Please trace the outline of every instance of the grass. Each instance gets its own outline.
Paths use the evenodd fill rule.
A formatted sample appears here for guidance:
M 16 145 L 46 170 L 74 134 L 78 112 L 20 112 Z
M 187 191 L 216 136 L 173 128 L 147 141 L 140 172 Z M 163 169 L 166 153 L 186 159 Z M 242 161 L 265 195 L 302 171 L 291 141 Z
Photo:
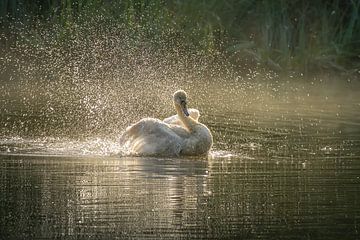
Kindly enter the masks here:
M 358 73 L 360 68 L 360 0 L 317 0 L 311 1 L 295 0 L 291 1 L 279 0 L 275 1 L 261 0 L 201 0 L 197 1 L 187 0 L 180 1 L 148 0 L 126 0 L 122 1 L 108 0 L 40 0 L 31 1 L 23 0 L 0 0 L 0 16 L 2 27 L 1 31 L 9 35 L 19 32 L 30 26 L 36 32 L 39 26 L 50 31 L 55 31 L 52 37 L 65 42 L 77 35 L 82 34 L 79 30 L 85 31 L 86 25 L 97 24 L 103 28 L 121 27 L 126 33 L 138 42 L 145 41 L 150 42 L 154 48 L 176 49 L 180 51 L 205 55 L 212 57 L 222 54 L 232 61 L 234 65 L 263 66 L 279 71 L 298 71 L 306 73 L 315 71 L 332 70 L 349 73 Z M 34 34 L 30 34 L 28 38 L 33 38 Z M 12 45 L 7 42 L 6 46 Z

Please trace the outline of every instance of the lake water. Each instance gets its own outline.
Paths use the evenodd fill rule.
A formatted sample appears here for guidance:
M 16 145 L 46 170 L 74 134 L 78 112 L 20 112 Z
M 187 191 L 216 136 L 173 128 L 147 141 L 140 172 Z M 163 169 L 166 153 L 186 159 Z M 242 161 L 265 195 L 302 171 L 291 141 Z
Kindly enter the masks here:
M 1 96 L 2 104 L 0 150 L 0 239 L 241 239 L 360 239 L 360 93 L 359 82 L 345 82 L 340 85 L 324 81 L 302 83 L 282 82 L 243 83 L 235 81 L 223 83 L 208 83 L 201 86 L 193 84 L 191 89 L 181 85 L 165 89 L 162 94 L 164 99 L 171 98 L 172 91 L 178 87 L 184 87 L 190 96 L 189 107 L 200 108 L 202 122 L 209 126 L 214 136 L 214 147 L 208 157 L 160 158 L 146 158 L 127 156 L 116 140 L 126 125 L 144 116 L 164 117 L 172 113 L 171 101 L 157 102 L 150 113 L 143 110 L 136 114 L 123 110 L 136 105 L 134 98 L 126 98 L 129 103 L 122 102 L 123 106 L 116 115 L 117 120 L 105 110 L 99 114 L 89 114 L 110 103 L 97 102 L 92 98 L 94 108 L 70 97 L 71 104 L 67 104 L 53 96 L 42 102 L 33 95 L 25 101 L 21 100 L 27 93 L 14 93 L 10 90 Z M 83 104 L 84 109 L 75 109 L 73 113 L 63 114 L 77 104 Z M 110 97 L 116 94 L 107 88 Z M 95 97 L 89 89 L 82 89 Z

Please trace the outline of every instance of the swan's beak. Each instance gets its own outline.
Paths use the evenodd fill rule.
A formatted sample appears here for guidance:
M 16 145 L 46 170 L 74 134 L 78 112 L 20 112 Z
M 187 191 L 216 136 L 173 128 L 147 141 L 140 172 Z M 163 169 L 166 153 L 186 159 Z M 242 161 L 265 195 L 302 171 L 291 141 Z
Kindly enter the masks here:
M 190 115 L 187 109 L 188 108 L 184 108 L 183 110 L 185 115 L 188 117 Z
M 181 106 L 183 111 L 186 116 L 189 116 L 190 115 L 187 109 L 186 102 L 181 102 Z

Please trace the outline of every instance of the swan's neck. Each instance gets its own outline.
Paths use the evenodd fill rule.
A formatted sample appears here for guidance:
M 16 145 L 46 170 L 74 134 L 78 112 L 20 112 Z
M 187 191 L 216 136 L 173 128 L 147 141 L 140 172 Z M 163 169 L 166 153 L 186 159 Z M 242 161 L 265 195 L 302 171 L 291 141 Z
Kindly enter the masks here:
M 194 128 L 197 124 L 197 122 L 193 119 L 190 117 L 185 115 L 181 107 L 177 104 L 175 104 L 175 109 L 176 107 L 177 114 L 179 117 L 179 118 L 186 128 L 191 132 L 195 129 Z

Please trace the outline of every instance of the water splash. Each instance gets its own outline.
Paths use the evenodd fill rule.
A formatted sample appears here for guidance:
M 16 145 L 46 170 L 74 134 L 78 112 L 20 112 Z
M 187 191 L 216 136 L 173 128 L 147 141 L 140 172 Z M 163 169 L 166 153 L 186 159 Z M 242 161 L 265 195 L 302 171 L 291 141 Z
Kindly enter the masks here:
M 229 158 L 238 157 L 239 155 L 239 154 L 234 152 L 223 150 L 212 150 L 209 155 L 210 158 Z
M 118 139 L 102 138 L 89 138 L 82 140 L 77 140 L 66 138 L 51 138 L 53 137 L 35 138 L 9 137 L 0 139 L 0 154 L 5 155 L 26 155 L 59 156 L 114 156 L 118 157 L 131 155 L 128 151 L 127 147 L 120 144 Z M 208 156 L 210 159 L 214 158 L 219 159 L 229 159 L 239 157 L 246 159 L 250 158 L 240 153 L 218 149 L 212 149 Z
M 3 84 L 0 90 L 1 109 L 0 123 L 0 131 L 2 136 L 47 137 L 68 137 L 73 138 L 115 136 L 120 134 L 126 126 L 141 118 L 150 116 L 162 118 L 173 114 L 171 99 L 172 93 L 179 88 L 185 89 L 192 95 L 198 94 L 199 90 L 194 88 L 194 82 L 201 81 L 205 88 L 208 76 L 219 74 L 224 65 L 217 65 L 201 54 L 189 52 L 152 42 L 140 33 L 134 34 L 121 25 L 104 26 L 104 24 L 98 25 L 95 22 L 74 26 L 71 34 L 64 39 L 58 36 L 62 29 L 51 29 L 39 27 L 28 31 L 24 29 L 16 41 L 16 47 L 6 50 L 0 62 L 0 80 Z
M 33 155 L 58 156 L 121 156 L 126 154 L 126 150 L 115 140 L 109 139 L 91 138 L 83 140 L 83 141 L 66 138 L 53 138 L 49 137 L 41 138 L 34 138 L 11 137 L 9 138 L 2 138 L 0 141 L 0 154 L 13 155 L 20 155 L 29 154 Z
M 117 138 L 127 126 L 144 117 L 164 118 L 174 114 L 171 99 L 173 92 L 181 88 L 187 91 L 189 98 L 189 107 L 195 107 L 201 111 L 201 121 L 210 127 L 216 140 L 216 147 L 221 150 L 235 149 L 257 151 L 263 149 L 261 143 L 263 138 L 285 137 L 294 133 L 304 134 L 304 125 L 309 124 L 315 128 L 322 125 L 326 129 L 336 127 L 337 122 L 326 121 L 326 114 L 338 113 L 335 118 L 358 119 L 357 114 L 340 107 L 336 99 L 338 89 L 326 93 L 322 79 L 318 86 L 303 87 L 304 85 L 277 80 L 278 76 L 273 73 L 245 69 L 242 74 L 238 72 L 220 55 L 210 57 L 182 46 L 165 45 L 161 39 L 156 43 L 142 34 L 135 34 L 120 26 L 89 23 L 73 26 L 71 34 L 59 36 L 59 30 L 39 27 L 29 31 L 24 29 L 15 40 L 14 48 L 0 49 L 0 129 L 1 151 L 13 153 L 17 151 L 80 154 L 113 154 L 122 147 L 117 144 Z M 309 111 L 309 107 L 322 102 L 325 95 L 327 104 L 313 107 L 321 112 L 319 119 L 313 119 L 314 112 Z M 347 125 L 342 132 L 354 132 L 359 127 L 355 124 Z M 346 100 L 352 104 L 351 98 L 356 99 L 359 93 L 355 92 Z M 229 157 L 232 153 L 221 153 L 215 155 Z M 344 101 L 344 105 L 357 109 L 359 105 L 353 106 Z M 65 143 L 71 143 L 68 148 Z M 254 132 L 257 138 L 253 139 Z M 292 122 L 296 123 L 295 129 Z M 247 140 L 250 144 L 243 143 Z

